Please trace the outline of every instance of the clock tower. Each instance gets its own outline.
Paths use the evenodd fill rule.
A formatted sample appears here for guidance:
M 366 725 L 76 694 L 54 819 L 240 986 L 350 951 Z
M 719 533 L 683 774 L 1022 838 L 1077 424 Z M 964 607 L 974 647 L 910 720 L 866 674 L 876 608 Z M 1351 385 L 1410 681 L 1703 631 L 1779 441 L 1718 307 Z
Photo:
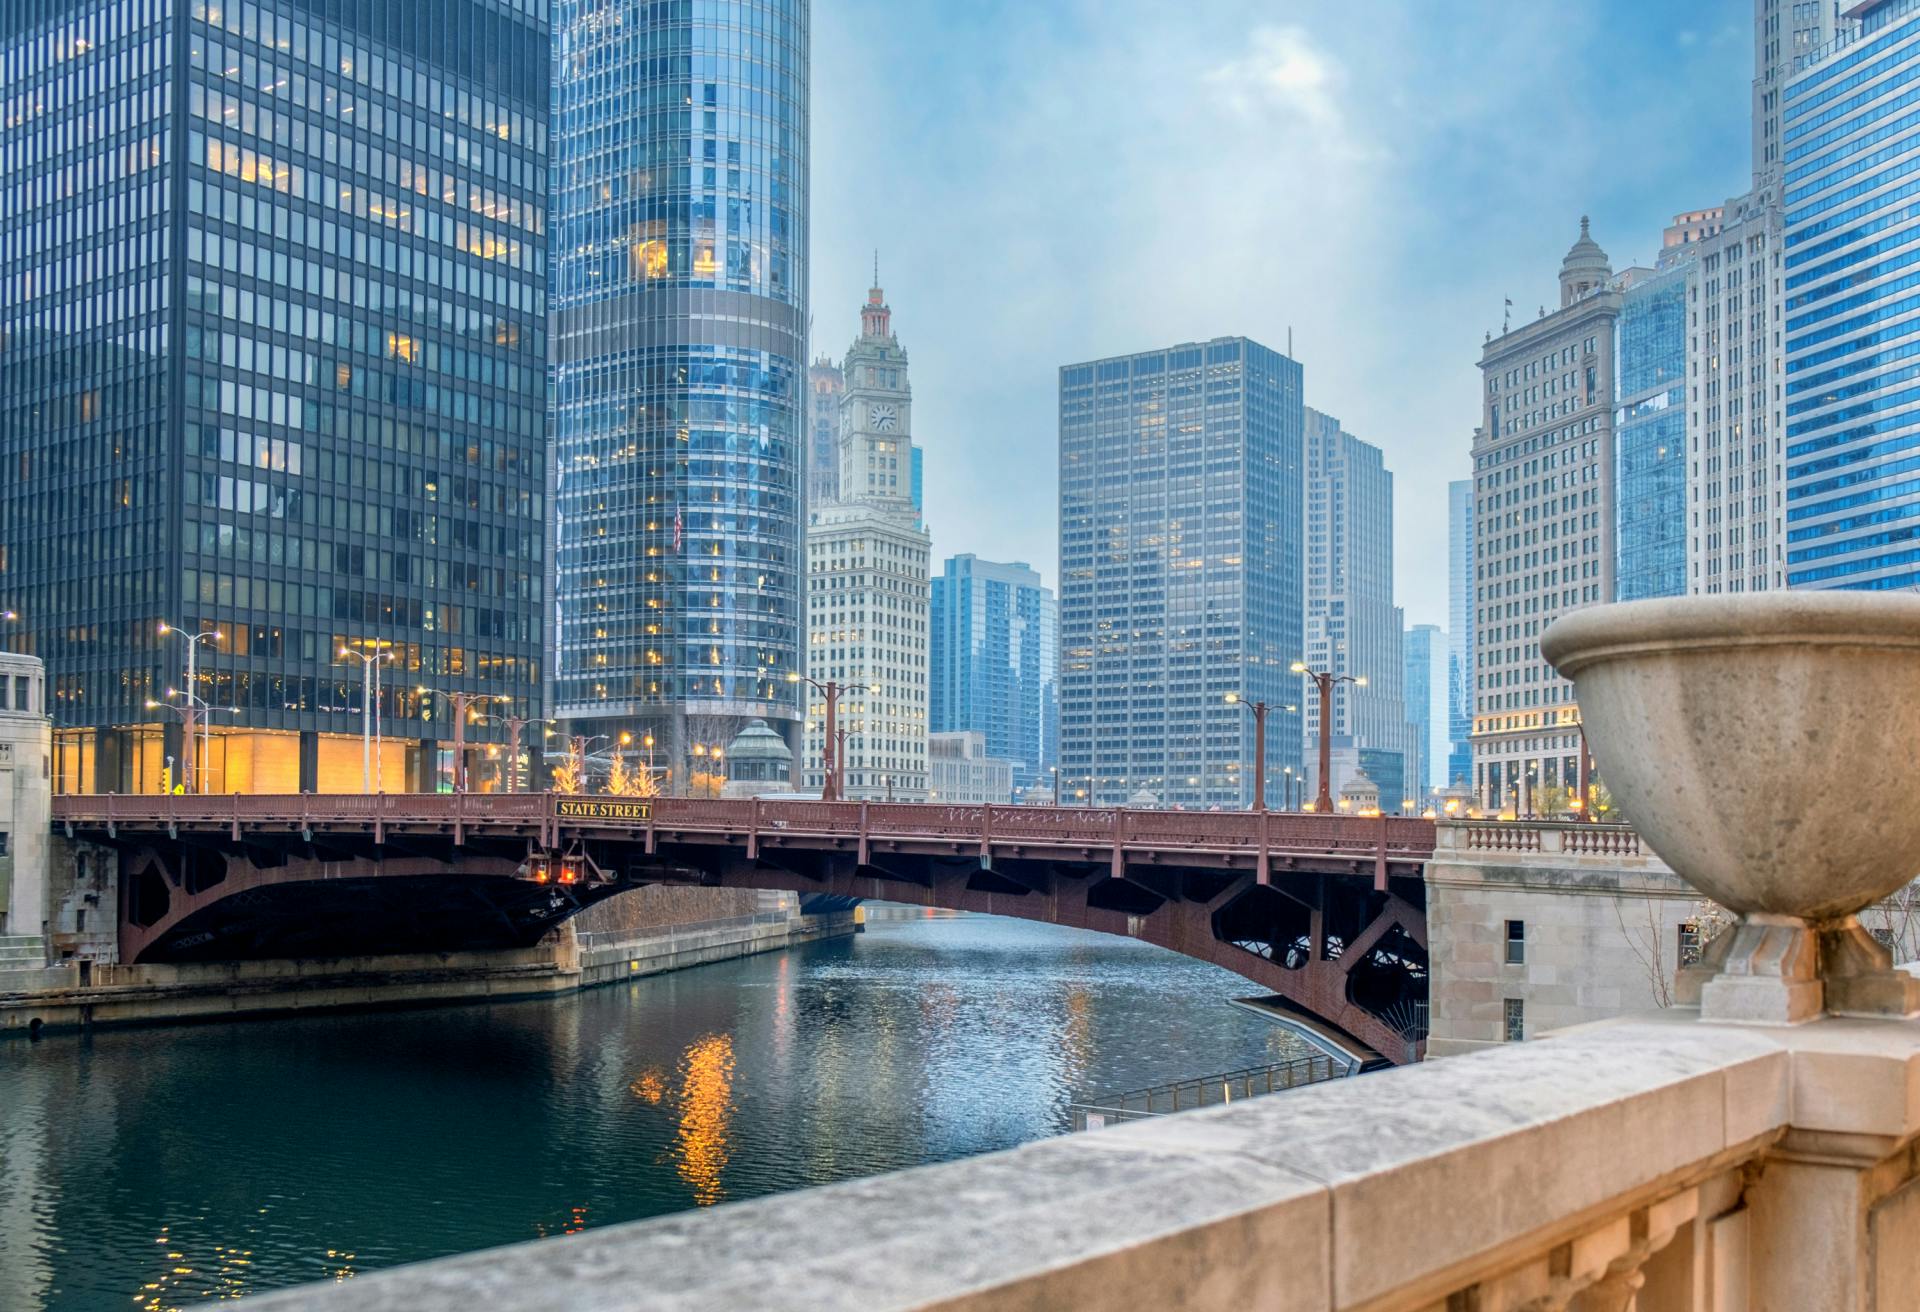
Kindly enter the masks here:
M 839 685 L 836 742 L 826 742 L 824 701 L 816 688 L 806 701 L 805 787 L 831 790 L 845 800 L 926 800 L 928 793 L 930 538 L 915 503 L 907 357 L 894 334 L 876 266 L 874 283 L 861 310 L 861 332 L 845 355 L 838 441 L 839 497 L 811 510 L 807 535 L 807 676 L 814 686 Z
M 891 328 L 890 309 L 879 286 L 876 263 L 875 282 L 861 311 L 861 334 L 848 350 L 843 368 L 846 389 L 841 400 L 839 452 L 840 498 L 844 501 L 874 501 L 898 505 L 912 503 L 911 393 L 907 357 Z

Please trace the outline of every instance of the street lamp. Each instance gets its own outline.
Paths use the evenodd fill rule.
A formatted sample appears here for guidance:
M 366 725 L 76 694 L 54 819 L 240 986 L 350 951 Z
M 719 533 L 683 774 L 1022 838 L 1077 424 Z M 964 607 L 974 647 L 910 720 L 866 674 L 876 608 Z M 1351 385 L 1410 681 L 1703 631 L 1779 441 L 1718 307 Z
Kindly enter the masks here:
M 506 792 L 512 793 L 517 791 L 517 778 L 520 756 L 520 741 L 523 730 L 530 725 L 552 725 L 555 721 L 543 718 L 526 716 L 506 716 L 500 718 L 509 730 L 511 746 L 507 769 Z
M 1265 790 L 1265 767 L 1266 719 L 1271 706 L 1263 701 L 1246 701 L 1237 692 L 1228 692 L 1223 699 L 1227 704 L 1244 706 L 1254 713 L 1256 731 L 1254 811 L 1263 811 L 1267 809 Z M 1286 711 L 1298 711 L 1297 705 L 1286 705 L 1280 708 Z
M 375 749 L 380 737 L 379 690 L 378 668 L 382 661 L 391 659 L 392 653 L 384 648 L 375 640 L 374 651 L 357 651 L 344 645 L 338 649 L 338 657 L 358 659 L 363 665 L 363 793 L 383 791 L 381 754 Z
M 210 707 L 201 699 L 189 697 L 185 705 L 177 705 L 170 701 L 160 701 L 150 698 L 145 699 L 144 705 L 147 710 L 166 710 L 181 718 L 187 750 L 182 759 L 182 791 L 195 791 L 193 776 L 194 725 L 203 710 L 208 719 L 214 711 L 240 712 L 238 707 Z M 168 699 L 178 695 L 177 690 L 167 689 Z
M 1333 808 L 1330 788 L 1332 708 L 1332 690 L 1339 683 L 1351 683 L 1357 686 L 1367 686 L 1367 677 L 1312 670 L 1303 662 L 1295 660 L 1290 667 L 1292 672 L 1310 678 L 1317 687 L 1320 701 L 1318 762 L 1319 766 L 1318 791 L 1315 808 L 1319 813 L 1329 813 Z
M 465 728 L 472 706 L 498 697 L 494 694 L 439 690 L 422 685 L 417 688 L 417 692 L 430 698 L 437 694 L 449 702 L 453 710 L 455 739 L 454 775 L 453 792 L 458 793 L 466 792 Z
M 836 751 L 837 707 L 840 696 L 847 692 L 864 692 L 877 695 L 880 689 L 866 685 L 844 685 L 835 680 L 817 681 L 796 671 L 789 671 L 786 678 L 789 683 L 804 683 L 825 697 L 822 801 L 839 801 L 840 783 L 838 776 L 840 763 Z
M 162 620 L 158 625 L 158 632 L 162 637 L 175 636 L 186 641 L 185 673 L 186 677 L 186 689 L 189 695 L 189 712 L 183 719 L 183 729 L 186 740 L 186 750 L 183 755 L 183 783 L 188 791 L 193 791 L 192 764 L 194 755 L 195 717 L 192 713 L 193 704 L 206 705 L 194 696 L 197 685 L 196 659 L 198 646 L 204 641 L 210 647 L 224 636 L 219 630 L 209 630 L 190 634 Z M 5 617 L 10 620 L 16 617 L 10 610 Z
M 1293 787 L 1295 779 L 1295 772 L 1292 766 L 1283 767 L 1283 809 L 1289 811 L 1294 809 Z

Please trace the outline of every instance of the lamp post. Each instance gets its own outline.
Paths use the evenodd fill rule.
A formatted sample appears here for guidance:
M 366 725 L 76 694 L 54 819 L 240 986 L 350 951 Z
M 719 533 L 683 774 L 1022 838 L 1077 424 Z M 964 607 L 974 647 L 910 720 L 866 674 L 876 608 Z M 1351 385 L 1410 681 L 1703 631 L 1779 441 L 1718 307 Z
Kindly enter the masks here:
M 195 717 L 192 710 L 195 703 L 206 705 L 194 695 L 197 685 L 197 671 L 196 660 L 198 647 L 203 641 L 211 646 L 224 636 L 219 630 L 209 630 L 190 634 L 162 620 L 157 627 L 161 637 L 178 636 L 186 642 L 185 670 L 187 691 L 189 698 L 187 714 L 183 718 L 183 729 L 186 742 L 183 757 L 183 785 L 188 792 L 195 791 L 192 766 L 194 755 Z M 4 617 L 10 620 L 15 618 L 14 613 L 9 610 Z
M 1294 809 L 1293 787 L 1295 775 L 1294 767 L 1288 766 L 1283 768 L 1283 810 L 1290 811 Z
M 383 661 L 391 658 L 391 653 L 378 645 L 377 640 L 373 651 L 358 651 L 343 645 L 338 651 L 338 657 L 358 659 L 363 665 L 363 793 L 383 791 L 381 754 L 377 749 L 380 733 L 378 668 Z
M 838 801 L 840 791 L 839 758 L 836 752 L 837 708 L 839 697 L 846 692 L 878 693 L 878 689 L 867 685 L 844 685 L 835 680 L 817 681 L 796 671 L 789 671 L 787 681 L 791 683 L 805 683 L 825 698 L 822 801 Z
M 417 688 L 418 693 L 431 697 L 436 694 L 446 699 L 453 708 L 455 743 L 453 792 L 460 793 L 466 792 L 465 727 L 472 706 L 496 699 L 497 695 L 491 694 L 434 689 L 423 685 Z
M 182 791 L 194 791 L 192 783 L 192 755 L 194 740 L 194 726 L 203 709 L 208 719 L 214 711 L 226 711 L 238 714 L 238 707 L 210 707 L 195 697 L 183 705 L 177 705 L 170 701 L 163 701 L 147 698 L 143 704 L 147 710 L 165 710 L 179 717 L 182 721 L 187 750 L 182 759 Z M 167 689 L 168 697 L 176 696 L 177 690 Z
M 521 733 L 528 725 L 550 725 L 555 722 L 549 719 L 526 716 L 506 716 L 501 719 L 509 730 L 511 746 L 508 760 L 506 793 L 517 792 L 517 777 L 519 765 Z
M 1335 686 L 1341 683 L 1351 683 L 1357 686 L 1367 686 L 1367 677 L 1312 670 L 1303 662 L 1297 661 L 1290 666 L 1293 673 L 1304 675 L 1313 681 L 1318 690 L 1320 703 L 1318 768 L 1318 791 L 1315 806 L 1317 813 L 1329 813 L 1333 810 L 1330 789 L 1332 707 L 1332 693 Z
M 1252 809 L 1256 811 L 1267 810 L 1265 787 L 1265 770 L 1266 718 L 1272 706 L 1263 701 L 1246 701 L 1237 693 L 1226 693 L 1224 700 L 1227 704 L 1244 706 L 1254 713 L 1256 733 L 1254 801 Z M 1286 705 L 1280 708 L 1286 711 L 1298 711 L 1297 705 Z

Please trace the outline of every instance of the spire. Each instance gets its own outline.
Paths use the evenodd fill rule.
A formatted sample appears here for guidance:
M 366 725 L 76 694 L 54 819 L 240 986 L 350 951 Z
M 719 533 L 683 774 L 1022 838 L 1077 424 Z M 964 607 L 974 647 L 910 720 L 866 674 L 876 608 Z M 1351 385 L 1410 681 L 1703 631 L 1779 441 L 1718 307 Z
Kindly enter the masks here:
M 886 303 L 884 293 L 879 281 L 878 252 L 876 247 L 874 254 L 874 275 L 866 303 L 862 310 L 862 334 L 869 337 L 887 337 L 891 335 L 890 322 L 890 310 Z
M 1593 292 L 1601 290 L 1611 284 L 1612 272 L 1608 257 L 1591 236 L 1589 218 L 1583 215 L 1580 222 L 1580 235 L 1563 260 L 1560 276 L 1563 308 Z

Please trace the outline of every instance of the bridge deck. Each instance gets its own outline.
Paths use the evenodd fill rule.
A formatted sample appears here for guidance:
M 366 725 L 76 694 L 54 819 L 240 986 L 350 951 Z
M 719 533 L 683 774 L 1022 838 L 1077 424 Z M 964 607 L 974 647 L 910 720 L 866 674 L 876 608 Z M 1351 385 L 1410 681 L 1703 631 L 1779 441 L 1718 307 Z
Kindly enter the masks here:
M 422 833 L 525 838 L 540 847 L 555 848 L 571 838 L 597 835 L 644 838 L 650 850 L 657 842 L 745 842 L 749 848 L 828 845 L 943 854 L 1058 855 L 1084 861 L 1103 853 L 1112 863 L 1288 866 L 1304 860 L 1406 864 L 1431 860 L 1435 843 L 1434 822 L 1419 819 L 1260 812 L 1196 812 L 1095 808 L 669 798 L 635 799 L 534 794 L 468 794 L 114 796 L 76 795 L 54 799 L 54 822 L 73 832 L 222 832 L 235 839 L 265 831 L 316 833 Z
M 637 799 L 540 794 L 247 795 L 57 797 L 53 820 L 69 835 L 119 849 L 120 955 L 124 962 L 290 958 L 527 946 L 592 902 L 651 882 L 782 890 L 827 898 L 882 898 L 1017 916 L 1135 937 L 1217 963 L 1259 983 L 1353 1040 L 1348 1050 L 1403 1061 L 1418 1053 L 1417 1006 L 1426 999 L 1423 865 L 1434 855 L 1436 825 L 1416 819 L 1263 813 L 732 799 Z

